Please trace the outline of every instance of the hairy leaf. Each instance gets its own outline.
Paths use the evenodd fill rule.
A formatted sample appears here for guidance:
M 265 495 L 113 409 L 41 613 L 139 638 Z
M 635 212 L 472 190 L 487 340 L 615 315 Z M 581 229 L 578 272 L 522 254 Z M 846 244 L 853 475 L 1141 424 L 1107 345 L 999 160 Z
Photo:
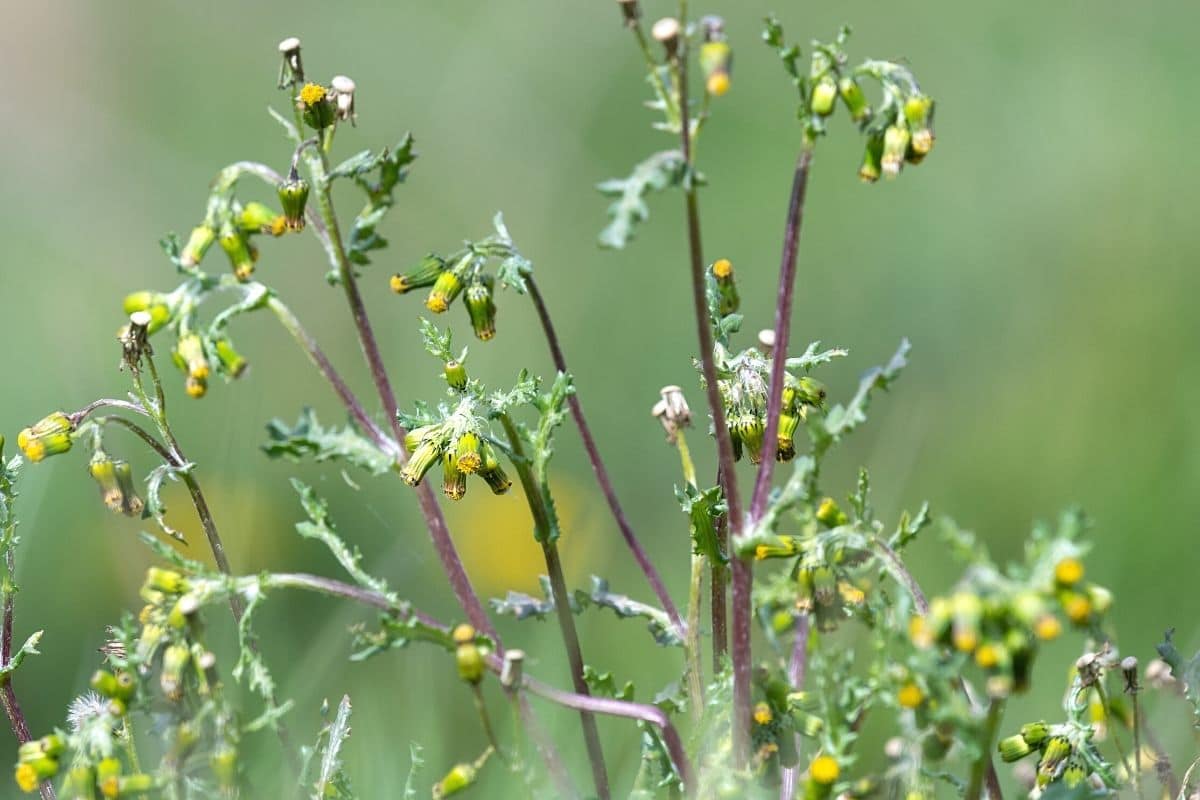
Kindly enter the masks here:
M 364 265 L 370 263 L 368 253 L 387 246 L 387 241 L 376 232 L 376 227 L 393 205 L 395 186 L 405 180 L 409 167 L 415 160 L 414 143 L 411 134 L 406 134 L 396 146 L 374 155 L 367 152 L 356 155 L 336 167 L 329 177 L 351 177 L 367 196 L 367 201 L 354 220 L 347 236 L 347 255 L 354 264 Z
M 623 618 L 640 617 L 647 620 L 647 627 L 656 642 L 663 646 L 682 646 L 683 642 L 666 613 L 659 608 L 610 591 L 608 581 L 597 576 L 592 576 L 592 588 L 590 594 L 585 595 L 581 592 L 576 593 L 577 598 L 581 600 L 585 599 L 598 606 L 611 609 L 618 616 Z
M 352 710 L 349 695 L 343 695 L 333 720 L 324 726 L 318 736 L 316 749 L 320 758 L 318 775 L 312 789 L 312 800 L 324 800 L 328 798 L 337 798 L 341 800 L 351 800 L 354 796 L 340 756 L 341 749 L 350 735 L 349 718 Z
M 361 566 L 361 554 L 357 548 L 349 546 L 337 533 L 328 513 L 327 503 L 315 493 L 312 487 L 293 477 L 291 482 L 294 489 L 299 493 L 302 506 L 309 518 L 309 522 L 300 522 L 296 524 L 297 531 L 305 538 L 315 539 L 324 543 L 340 564 L 358 584 L 386 597 L 392 604 L 398 604 L 398 599 L 388 588 L 386 581 L 368 574 Z
M 169 525 L 165 519 L 166 507 L 161 496 L 162 487 L 165 480 L 177 481 L 179 475 L 186 474 L 192 470 L 194 465 L 190 463 L 178 468 L 169 464 L 162 464 L 151 470 L 146 479 L 147 493 L 144 515 L 153 518 L 163 533 L 181 542 L 185 541 L 183 534 Z

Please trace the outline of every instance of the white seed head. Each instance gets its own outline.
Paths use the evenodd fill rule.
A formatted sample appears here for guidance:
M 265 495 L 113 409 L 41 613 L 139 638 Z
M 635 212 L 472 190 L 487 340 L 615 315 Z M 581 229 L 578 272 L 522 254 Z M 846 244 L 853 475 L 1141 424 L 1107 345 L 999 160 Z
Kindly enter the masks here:
M 904 754 L 905 744 L 904 740 L 900 737 L 893 737 L 888 739 L 884 746 L 884 754 L 889 760 L 896 761 L 900 759 Z
M 152 321 L 152 316 L 148 311 L 143 310 L 134 312 L 130 316 L 130 322 L 135 326 L 146 328 Z
M 652 27 L 652 35 L 654 39 L 665 45 L 670 49 L 673 44 L 677 41 L 681 30 L 679 21 L 672 17 L 665 17 L 656 21 Z
M 355 82 L 347 76 L 339 75 L 332 78 L 330 84 L 332 89 L 338 93 L 353 94 L 356 88 Z
M 501 684 L 509 690 L 521 682 L 525 652 L 519 649 L 512 649 L 505 652 L 503 665 L 500 678 Z
M 759 332 L 757 339 L 765 354 L 769 355 L 774 349 L 776 342 L 775 332 L 771 329 L 764 329 Z
M 299 49 L 301 45 L 300 39 L 296 37 L 288 37 L 281 41 L 278 46 L 279 51 L 283 54 L 287 55 Z

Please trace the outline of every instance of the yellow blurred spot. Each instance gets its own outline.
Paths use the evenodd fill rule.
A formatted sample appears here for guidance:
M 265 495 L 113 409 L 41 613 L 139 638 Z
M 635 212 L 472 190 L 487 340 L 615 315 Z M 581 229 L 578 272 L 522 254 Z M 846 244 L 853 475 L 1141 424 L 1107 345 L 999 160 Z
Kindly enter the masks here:
M 925 697 L 923 691 L 914 682 L 910 682 L 901 687 L 897 694 L 897 701 L 901 707 L 909 709 L 914 709 L 920 706 L 923 702 Z
M 768 725 L 773 719 L 773 714 L 768 704 L 764 702 L 760 702 L 755 707 L 753 714 L 754 721 L 760 725 Z
M 978 636 L 972 629 L 960 629 L 953 632 L 953 643 L 956 649 L 962 652 L 970 652 L 974 651 L 978 643 Z
M 988 669 L 995 667 L 999 662 L 999 654 L 995 646 L 988 644 L 984 644 L 975 651 L 975 661 L 981 668 Z
M 1034 632 L 1038 639 L 1045 641 L 1050 641 L 1056 638 L 1061 634 L 1062 628 L 1061 622 L 1054 615 L 1046 614 L 1037 620 L 1034 626 Z
M 921 616 L 913 616 L 909 622 L 909 632 L 910 638 L 915 646 L 922 648 L 929 648 L 933 643 L 933 635 L 929 629 L 925 618 Z
M 712 270 L 714 276 L 720 279 L 724 279 L 732 276 L 733 268 L 731 261 L 727 259 L 720 259 L 713 263 Z
M 29 764 L 25 763 L 17 766 L 15 773 L 15 779 L 22 792 L 31 793 L 37 790 L 39 781 L 35 768 Z
M 1055 568 L 1055 580 L 1060 584 L 1066 586 L 1071 586 L 1079 582 L 1084 577 L 1084 566 L 1078 559 L 1068 557 L 1058 562 Z
M 767 558 L 770 552 L 770 548 L 767 545 L 761 544 L 756 547 L 755 554 L 756 560 L 763 560 Z
M 809 770 L 812 780 L 818 784 L 827 785 L 834 783 L 838 778 L 840 774 L 840 769 L 838 763 L 833 757 L 827 755 L 823 755 L 816 758 L 811 762 Z
M 865 594 L 862 590 L 847 582 L 844 581 L 838 584 L 838 589 L 843 601 L 848 604 L 857 606 L 862 604 L 865 600 Z
M 708 92 L 715 96 L 723 96 L 729 89 L 731 85 L 731 81 L 729 76 L 726 72 L 718 71 L 709 76 L 706 87 Z
M 1065 612 L 1070 620 L 1077 624 L 1082 624 L 1086 623 L 1091 615 L 1092 609 L 1091 602 L 1085 597 L 1081 595 L 1074 595 L 1067 600 L 1064 606 Z

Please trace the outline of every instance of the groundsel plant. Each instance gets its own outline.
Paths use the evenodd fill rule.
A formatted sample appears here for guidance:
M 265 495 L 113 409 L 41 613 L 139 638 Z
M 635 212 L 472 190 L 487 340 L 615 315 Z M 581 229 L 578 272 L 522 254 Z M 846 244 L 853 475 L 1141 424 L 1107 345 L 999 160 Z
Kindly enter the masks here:
M 903 563 L 908 545 L 933 529 L 927 505 L 892 522 L 875 515 L 868 473 L 825 484 L 827 454 L 865 422 L 870 402 L 900 379 L 910 352 L 906 340 L 846 398 L 833 398 L 814 374 L 849 356 L 842 348 L 792 347 L 790 339 L 798 245 L 808 177 L 823 136 L 861 136 L 860 179 L 895 178 L 933 153 L 935 105 L 906 62 L 851 58 L 848 28 L 801 51 L 769 17 L 762 37 L 795 93 L 799 145 L 786 213 L 773 328 L 744 341 L 739 292 L 768 292 L 761 268 L 745 268 L 703 256 L 696 141 L 734 82 L 732 32 L 719 17 L 678 15 L 646 24 L 637 0 L 619 0 L 614 14 L 640 51 L 664 148 L 598 188 L 613 199 L 599 243 L 620 251 L 647 219 L 649 194 L 676 189 L 683 199 L 697 343 L 693 389 L 672 385 L 647 402 L 679 457 L 679 556 L 691 560 L 686 599 L 679 604 L 642 547 L 609 478 L 529 259 L 497 213 L 489 232 L 452 249 L 421 242 L 427 257 L 387 278 L 370 269 L 388 243 L 379 232 L 417 155 L 412 137 L 338 161 L 334 144 L 370 117 L 349 77 L 315 82 L 295 38 L 280 43 L 281 168 L 241 161 L 219 170 L 190 234 L 161 243 L 179 284 L 129 293 L 117 348 L 131 393 L 48 414 L 16 435 L 21 455 L 0 460 L 0 538 L 5 560 L 0 694 L 18 744 L 13 777 L 21 791 L 69 798 L 262 796 L 245 782 L 243 740 L 275 731 L 298 776 L 299 797 L 357 797 L 343 765 L 353 708 L 345 696 L 303 747 L 293 748 L 269 660 L 255 641 L 255 611 L 292 589 L 361 605 L 378 616 L 346 641 L 348 658 L 387 658 L 406 645 L 437 647 L 469 691 L 487 747 L 421 773 L 418 751 L 408 786 L 372 788 L 361 796 L 448 797 L 489 778 L 506 796 L 866 798 L 1002 797 L 994 757 L 1028 767 L 1017 775 L 1030 796 L 1193 796 L 1200 779 L 1169 764 L 1138 706 L 1144 686 L 1173 686 L 1200 711 L 1200 658 L 1184 659 L 1168 637 L 1147 669 L 1120 653 L 1105 616 L 1114 599 L 1085 576 L 1086 522 L 1077 512 L 1034 530 L 1020 564 L 996 565 L 971 534 L 945 522 L 941 532 L 964 572 L 942 595 L 928 597 Z M 349 424 L 330 428 L 305 409 L 294 424 L 271 420 L 262 449 L 268 457 L 322 461 L 398 479 L 395 491 L 414 495 L 459 610 L 457 621 L 434 620 L 368 567 L 334 524 L 335 509 L 303 482 L 293 481 L 305 518 L 297 532 L 327 546 L 346 578 L 297 573 L 239 574 L 227 558 L 202 487 L 204 467 L 186 457 L 171 420 L 199 408 L 168 394 L 197 399 L 247 377 L 247 358 L 232 340 L 239 318 L 264 311 L 282 324 L 344 406 Z M 18 476 L 25 465 L 78 450 L 109 511 L 151 523 L 141 607 L 118 616 L 91 680 L 67 706 L 62 725 L 35 737 L 22 716 L 13 677 L 37 651 L 41 631 L 13 649 Z M 551 463 L 557 438 L 580 434 L 600 495 L 647 584 L 615 591 L 599 576 L 587 588 L 567 586 L 557 546 L 568 530 L 556 512 Z M 484 605 L 463 567 L 440 503 L 470 503 L 484 490 L 528 506 L 546 566 L 541 598 L 513 591 Z M 273 238 L 310 234 L 329 260 L 328 283 L 343 294 L 373 381 L 364 402 L 270 283 Z M 636 687 L 605 671 L 576 630 L 575 617 L 595 607 L 640 620 L 662 651 L 681 650 L 684 673 L 668 687 Z M 361 295 L 365 287 L 394 292 L 395 313 L 408 314 L 446 385 L 442 398 L 397 398 Z M 512 385 L 484 386 L 470 371 L 497 337 L 498 294 L 516 315 L 527 297 L 544 331 L 557 374 L 538 378 L 514 363 Z M 1006 720 L 1005 702 L 1035 681 L 1056 681 L 1036 668 L 1041 645 L 1072 635 L 1082 653 L 1067 682 L 1064 702 L 1037 720 Z M 570 670 L 570 689 L 529 675 L 519 642 L 500 640 L 494 616 L 555 619 Z M 631 785 L 610 784 L 611 744 L 600 737 L 598 716 L 625 719 L 642 755 Z M 588 759 L 585 769 L 564 762 L 536 718 L 559 710 L 577 714 Z M 168 481 L 185 486 L 207 541 L 188 544 L 170 523 L 162 495 Z M 206 635 L 205 618 L 232 612 L 239 646 L 227 653 Z M 714 442 L 720 470 L 708 479 L 694 468 L 687 438 Z M 459 350 L 442 320 L 459 300 L 476 342 Z M 338 182 L 357 188 L 363 205 L 353 217 L 338 216 L 331 197 Z M 146 447 L 160 462 L 140 483 L 120 452 Z M 881 753 L 863 749 L 867 726 L 894 733 Z M 487 696 L 501 697 L 515 724 L 501 727 L 491 717 Z M 229 679 L 250 688 L 254 706 L 241 708 Z M 212 551 L 215 569 L 186 555 L 202 543 Z M 692 411 L 687 393 L 704 398 L 703 412 Z

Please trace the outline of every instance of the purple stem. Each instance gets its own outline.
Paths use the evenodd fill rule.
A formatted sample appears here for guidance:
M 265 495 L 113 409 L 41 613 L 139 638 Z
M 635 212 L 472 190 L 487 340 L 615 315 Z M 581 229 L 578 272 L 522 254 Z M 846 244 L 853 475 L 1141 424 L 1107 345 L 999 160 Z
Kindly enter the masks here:
M 396 441 L 402 445 L 406 432 L 397 417 L 397 403 L 356 280 L 352 266 L 346 254 L 333 205 L 323 157 L 313 162 L 317 171 L 318 201 L 342 285 L 354 322 L 359 342 Z M 416 487 L 419 506 L 429 529 L 434 546 L 455 596 L 471 624 L 479 631 L 500 642 L 495 630 L 474 590 L 451 537 L 444 515 L 429 485 L 423 482 Z M 399 459 L 402 464 L 407 461 L 407 454 L 399 453 Z
M 760 464 L 752 498 L 750 514 L 753 522 L 761 518 L 765 510 L 776 460 L 775 455 L 780 418 L 785 375 L 786 354 L 789 337 L 799 236 L 803 218 L 804 201 L 812 154 L 812 140 L 806 136 L 795 167 L 786 222 L 775 314 L 773 351 L 766 422 Z
M 689 174 L 685 180 L 685 202 L 692 278 L 693 300 L 703 377 L 718 448 L 718 463 L 725 480 L 725 497 L 728 510 L 729 539 L 735 542 L 742 531 L 744 520 L 734 467 L 735 459 L 718 386 L 718 379 L 713 353 L 713 340 L 705 288 L 705 278 L 696 187 L 694 183 L 688 102 L 687 60 L 684 52 L 678 58 L 682 153 Z M 750 593 L 752 577 L 750 564 L 729 549 L 732 556 L 732 599 L 733 720 L 732 724 L 734 767 L 743 768 L 749 759 L 751 706 L 751 651 L 750 634 L 751 622 Z
M 578 393 L 568 395 L 568 405 L 578 428 L 591 466 L 625 542 L 651 586 L 661 605 L 682 638 L 684 627 L 678 611 L 670 596 L 660 575 L 653 565 L 634 532 L 621 506 L 584 415 Z M 562 373 L 569 373 L 555 329 L 542 295 L 532 275 L 526 278 L 530 296 L 538 315 L 550 349 L 555 368 Z
M 788 668 L 788 679 L 793 692 L 802 690 L 806 676 L 809 635 L 810 631 L 810 615 L 803 611 L 796 620 L 793 647 Z M 800 769 L 798 765 L 785 768 L 781 774 L 780 800 L 792 800 L 795 796 L 796 784 Z M 794 734 L 796 749 L 799 754 L 801 743 L 800 735 Z

